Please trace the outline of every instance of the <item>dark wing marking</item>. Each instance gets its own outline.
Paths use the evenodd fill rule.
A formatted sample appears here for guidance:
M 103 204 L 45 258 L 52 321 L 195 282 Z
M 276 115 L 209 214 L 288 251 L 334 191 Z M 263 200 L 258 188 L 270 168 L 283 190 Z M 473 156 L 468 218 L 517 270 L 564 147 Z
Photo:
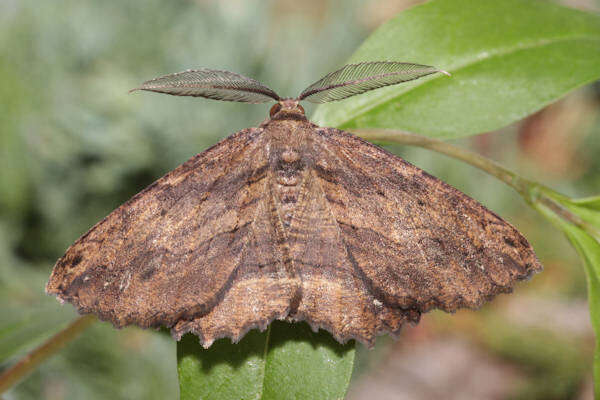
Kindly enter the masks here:
M 438 72 L 450 75 L 446 72 L 430 66 L 400 62 L 385 61 L 381 62 L 365 62 L 357 64 L 349 64 L 336 71 L 332 72 L 308 87 L 298 96 L 298 100 L 307 100 L 314 103 L 322 103 L 339 100 L 371 90 L 412 80 Z
M 186 96 L 203 97 L 216 100 L 231 101 L 251 103 L 261 103 L 281 99 L 274 91 L 255 80 L 233 72 L 207 69 L 189 70 L 164 76 L 144 82 L 141 87 L 132 90 L 144 90 L 180 96 Z

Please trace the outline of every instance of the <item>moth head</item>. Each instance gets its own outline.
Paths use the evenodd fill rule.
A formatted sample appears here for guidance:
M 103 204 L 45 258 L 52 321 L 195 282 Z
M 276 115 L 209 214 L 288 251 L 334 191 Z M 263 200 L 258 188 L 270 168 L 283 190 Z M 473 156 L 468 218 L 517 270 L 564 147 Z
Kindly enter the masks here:
M 275 119 L 278 117 L 285 115 L 293 115 L 305 118 L 305 111 L 303 107 L 299 103 L 299 99 L 280 99 L 279 102 L 272 106 L 270 110 L 270 118 Z

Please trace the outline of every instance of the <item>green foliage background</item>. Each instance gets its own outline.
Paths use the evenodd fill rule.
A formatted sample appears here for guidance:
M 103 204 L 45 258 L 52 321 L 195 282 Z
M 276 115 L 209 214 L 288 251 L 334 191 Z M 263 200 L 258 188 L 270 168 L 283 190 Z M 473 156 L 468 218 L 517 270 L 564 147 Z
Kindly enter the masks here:
M 269 107 L 147 95 L 127 95 L 127 90 L 156 75 L 202 66 L 236 71 L 264 82 L 283 95 L 296 95 L 303 87 L 345 63 L 371 31 L 392 14 L 378 15 L 377 9 L 394 9 L 391 1 L 308 1 L 303 5 L 291 1 L 165 2 L 155 0 L 119 2 L 11 0 L 0 4 L 0 257 L 0 368 L 6 367 L 76 316 L 70 305 L 62 307 L 42 292 L 54 260 L 83 232 L 126 199 L 169 170 L 229 134 L 265 119 Z M 118 331 L 105 324 L 97 324 L 9 393 L 8 399 L 93 399 L 178 398 L 175 344 L 167 335 L 133 329 Z M 527 398 L 574 398 L 591 377 L 593 337 L 574 338 L 525 325 L 508 327 L 497 301 L 474 316 L 475 322 L 432 314 L 433 330 L 442 333 L 448 324 L 493 356 L 519 367 L 523 379 L 513 396 Z M 515 224 L 531 241 L 547 270 L 512 295 L 556 300 L 569 304 L 586 299 L 586 283 L 581 261 L 560 234 L 501 183 L 457 162 L 422 150 L 389 146 L 395 152 L 474 197 Z M 526 153 L 522 145 L 522 125 L 514 124 L 480 141 L 464 139 L 457 143 L 481 152 L 522 173 L 574 197 L 597 194 L 600 188 L 599 89 L 589 86 L 570 96 L 588 106 L 585 122 L 576 127 L 577 139 L 567 137 L 564 145 L 573 147 L 572 165 L 554 174 Z M 502 127 L 503 122 L 490 117 L 468 129 L 461 118 L 469 109 L 451 109 L 455 124 L 439 122 L 450 113 L 442 105 L 420 104 L 418 91 L 412 90 L 402 113 L 376 112 L 347 126 L 370 125 L 410 129 L 425 118 L 432 126 L 426 133 L 447 137 Z M 398 43 L 390 58 L 454 67 L 452 55 L 460 53 L 458 44 L 440 42 L 439 48 L 425 48 L 414 43 Z M 331 125 L 348 122 L 343 114 L 352 108 L 347 104 L 318 110 L 316 118 Z M 378 352 L 362 355 L 356 375 L 367 374 Z M 589 239 L 571 227 L 562 227 L 576 244 Z M 478 32 L 465 39 L 465 53 L 471 52 Z M 378 99 L 367 96 L 354 103 L 358 107 Z M 541 57 L 539 68 L 548 68 L 548 58 Z M 461 83 L 459 71 L 451 84 Z M 459 96 L 460 87 L 449 87 L 452 92 Z M 376 117 L 395 115 L 397 120 Z M 363 54 L 364 60 L 378 53 Z

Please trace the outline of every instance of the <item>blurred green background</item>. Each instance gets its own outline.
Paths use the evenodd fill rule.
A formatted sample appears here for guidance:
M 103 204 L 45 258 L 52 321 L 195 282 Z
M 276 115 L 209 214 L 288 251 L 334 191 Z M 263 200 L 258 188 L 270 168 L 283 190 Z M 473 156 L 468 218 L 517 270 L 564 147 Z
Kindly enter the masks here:
M 309 84 L 342 65 L 372 30 L 401 10 L 421 1 L 393 0 L 170 1 L 62 0 L 43 2 L 28 0 L 1 0 L 0 5 L 0 371 L 76 317 L 71 305 L 62 306 L 43 291 L 54 262 L 77 237 L 132 195 L 185 160 L 233 132 L 258 124 L 267 116 L 269 105 L 250 105 L 126 92 L 146 79 L 195 67 L 226 69 L 261 80 L 283 96 L 295 96 Z M 451 317 L 438 311 L 424 316 L 420 325 L 407 329 L 399 341 L 380 338 L 374 352 L 359 346 L 361 356 L 348 399 L 464 399 L 592 399 L 591 360 L 594 341 L 587 308 L 585 276 L 580 261 L 564 237 L 505 186 L 477 170 L 425 150 L 392 146 L 391 150 L 484 203 L 518 227 L 532 243 L 546 270 L 518 288 L 512 296 L 501 296 L 478 312 L 462 311 Z M 99 322 L 7 394 L 4 399 L 176 399 L 178 394 L 174 340 L 160 333 L 130 328 L 119 331 Z M 600 193 L 600 85 L 590 85 L 498 134 L 493 132 L 457 142 L 575 198 Z M 599 12 L 600 3 L 592 0 L 564 0 L 563 5 Z

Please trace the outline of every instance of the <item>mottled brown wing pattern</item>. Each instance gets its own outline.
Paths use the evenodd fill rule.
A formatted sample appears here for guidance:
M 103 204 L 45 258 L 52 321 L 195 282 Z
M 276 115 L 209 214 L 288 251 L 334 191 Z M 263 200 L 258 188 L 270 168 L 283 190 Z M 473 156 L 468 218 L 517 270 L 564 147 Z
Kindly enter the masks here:
M 274 318 L 308 322 L 314 328 L 327 328 L 340 343 L 353 338 L 371 346 L 379 333 L 397 334 L 405 323 L 418 321 L 422 313 L 436 307 L 450 312 L 462 307 L 477 307 L 498 293 L 510 291 L 515 283 L 542 269 L 529 244 L 513 227 L 474 200 L 392 154 L 344 131 L 314 126 L 301 116 L 281 114 L 258 127 L 241 131 L 186 162 L 131 199 L 77 240 L 56 264 L 46 290 L 77 306 L 82 313 L 93 313 L 119 327 L 130 324 L 146 327 L 168 326 L 176 339 L 188 332 L 194 332 L 206 348 L 222 336 L 237 341 L 251 328 L 264 329 Z
M 217 339 L 228 336 L 234 342 L 239 341 L 248 330 L 255 328 L 263 330 L 275 319 L 286 319 L 298 293 L 298 282 L 296 274 L 285 266 L 288 257 L 285 244 L 285 232 L 277 220 L 278 211 L 272 191 L 273 182 L 272 171 L 268 169 L 261 190 L 264 196 L 257 206 L 253 219 L 252 230 L 245 247 L 239 251 L 239 262 L 232 276 L 231 284 L 221 299 L 208 314 L 200 314 L 194 319 L 182 320 L 173 327 L 172 333 L 178 340 L 185 332 L 191 332 L 198 336 L 202 345 L 207 348 Z
M 47 291 L 77 306 L 82 313 L 93 313 L 119 327 L 132 323 L 144 327 L 167 326 L 208 313 L 221 301 L 239 275 L 243 255 L 248 256 L 248 243 L 256 237 L 252 232 L 253 221 L 262 213 L 265 183 L 268 171 L 261 128 L 250 128 L 231 136 L 172 171 L 117 209 L 74 243 L 57 263 L 47 286 Z M 186 333 L 179 329 L 176 334 Z
M 352 328 L 342 336 L 372 343 L 375 334 L 387 331 L 394 333 L 405 320 L 418 320 L 418 315 L 433 308 L 438 308 L 451 312 L 461 307 L 475 308 L 498 293 L 509 292 L 516 281 L 525 279 L 535 272 L 541 270 L 541 266 L 527 241 L 516 229 L 480 204 L 452 187 L 386 151 L 348 133 L 330 128 L 317 128 L 314 142 L 315 152 L 320 155 L 314 166 L 315 184 L 327 201 L 319 201 L 319 206 L 332 214 L 328 224 L 337 226 L 339 240 L 332 247 L 339 260 L 337 264 L 348 270 L 347 277 L 332 281 L 349 286 L 344 296 L 360 295 L 365 298 L 354 305 L 368 313 L 380 314 L 378 323 L 356 324 L 360 329 Z M 310 312 L 305 312 L 306 318 L 321 321 L 318 325 L 334 324 L 333 331 L 341 332 L 349 324 L 340 320 L 336 311 L 311 303 Z M 352 285 L 367 292 L 349 289 Z
M 289 239 L 292 259 L 298 273 L 301 287 L 301 300 L 298 307 L 289 314 L 293 320 L 306 321 L 315 329 L 320 328 L 328 330 L 339 342 L 345 342 L 350 339 L 356 339 L 368 345 L 373 345 L 375 332 L 385 332 L 397 333 L 405 322 L 418 320 L 419 314 L 408 310 L 383 308 L 363 278 L 360 268 L 349 252 L 343 232 L 335 218 L 315 171 L 311 170 L 307 177 L 306 194 L 300 201 L 289 229 Z

